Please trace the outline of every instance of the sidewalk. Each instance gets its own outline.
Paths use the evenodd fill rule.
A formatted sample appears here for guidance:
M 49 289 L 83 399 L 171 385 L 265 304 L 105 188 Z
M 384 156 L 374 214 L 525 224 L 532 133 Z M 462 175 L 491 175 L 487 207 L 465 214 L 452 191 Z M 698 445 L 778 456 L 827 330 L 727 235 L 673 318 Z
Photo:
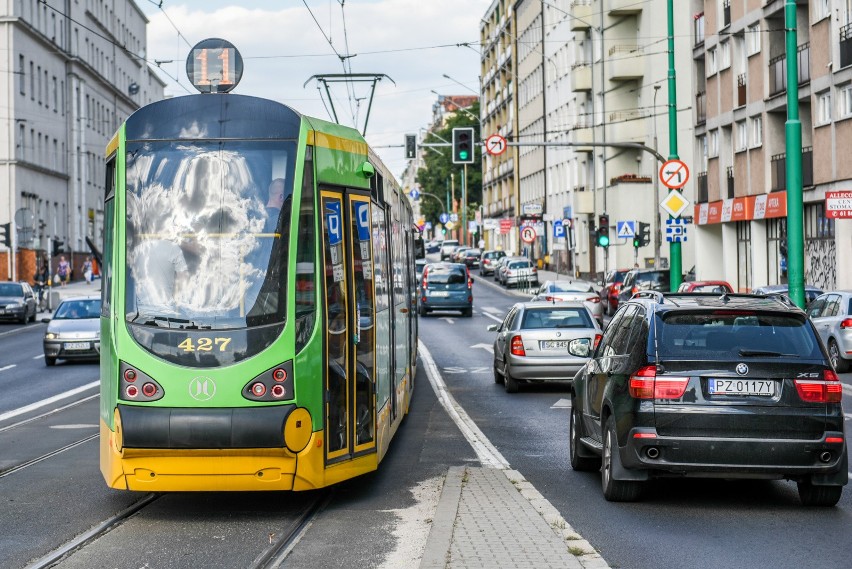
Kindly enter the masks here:
M 88 286 L 84 280 L 74 281 L 64 287 L 60 286 L 52 286 L 45 292 L 50 310 L 39 310 L 36 318 L 38 322 L 42 317 L 51 318 L 53 312 L 63 299 L 78 296 L 100 296 L 101 292 L 101 279 L 96 279 Z
M 586 540 L 582 539 L 547 500 L 518 471 L 466 466 L 449 468 L 419 569 L 510 569 L 529 568 L 608 569 L 609 565 Z

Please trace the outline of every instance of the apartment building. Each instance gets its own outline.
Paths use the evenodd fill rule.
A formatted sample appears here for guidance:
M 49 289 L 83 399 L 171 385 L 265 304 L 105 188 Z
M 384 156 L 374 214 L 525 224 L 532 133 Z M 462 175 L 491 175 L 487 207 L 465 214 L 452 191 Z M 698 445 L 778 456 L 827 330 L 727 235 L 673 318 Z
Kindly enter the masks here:
M 517 84 L 514 0 L 494 0 L 482 17 L 480 29 L 481 71 L 480 137 L 484 138 L 492 134 L 498 134 L 509 140 L 514 140 L 517 132 L 517 111 L 515 103 L 515 92 Z M 483 217 L 484 235 L 487 247 L 515 251 L 520 250 L 516 219 L 520 212 L 517 175 L 518 150 L 515 146 L 496 157 L 483 152 L 482 163 Z
M 0 41 L 4 47 L 0 80 L 6 126 L 0 140 L 0 177 L 0 223 L 13 223 L 15 258 L 0 243 L 0 279 L 31 277 L 36 257 L 45 255 L 54 238 L 62 242 L 64 251 L 86 253 L 85 237 L 92 237 L 97 244 L 102 238 L 102 206 L 105 171 L 103 157 L 107 143 L 121 122 L 138 107 L 163 97 L 164 84 L 145 63 L 147 19 L 133 0 L 102 1 L 98 0 L 21 0 L 4 2 L 0 19 Z
M 787 117 L 787 77 L 784 0 L 693 0 L 693 60 L 695 71 L 695 153 L 699 158 L 697 203 L 695 207 L 697 272 L 698 278 L 724 278 L 740 291 L 786 282 L 787 190 L 785 128 Z M 796 10 L 799 113 L 802 126 L 804 206 L 805 282 L 827 289 L 852 287 L 852 267 L 843 261 L 852 255 L 852 221 L 825 217 L 825 192 L 849 189 L 852 184 L 852 163 L 844 152 L 852 141 L 852 13 L 849 0 L 798 1 Z

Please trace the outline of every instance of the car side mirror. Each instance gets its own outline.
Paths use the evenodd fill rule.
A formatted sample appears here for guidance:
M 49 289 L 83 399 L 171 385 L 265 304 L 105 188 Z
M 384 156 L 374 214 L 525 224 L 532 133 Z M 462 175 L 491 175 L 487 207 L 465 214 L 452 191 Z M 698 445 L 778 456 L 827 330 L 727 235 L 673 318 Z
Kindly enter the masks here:
M 494 324 L 487 326 L 487 330 L 493 332 L 498 331 L 499 326 L 500 325 Z
M 41 321 L 43 323 L 49 323 L 51 320 L 51 318 L 42 318 Z

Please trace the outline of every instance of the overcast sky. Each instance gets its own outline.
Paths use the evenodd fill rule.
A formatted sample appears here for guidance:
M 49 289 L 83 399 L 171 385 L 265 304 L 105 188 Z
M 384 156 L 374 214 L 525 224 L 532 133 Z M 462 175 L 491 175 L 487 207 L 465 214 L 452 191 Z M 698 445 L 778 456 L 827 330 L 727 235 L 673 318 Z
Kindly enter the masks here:
M 163 0 L 161 9 L 159 0 L 135 0 L 149 18 L 147 59 L 161 62 L 162 77 L 167 81 L 166 93 L 177 96 L 188 94 L 192 89 L 185 75 L 185 60 L 190 46 L 205 38 L 220 37 L 236 45 L 245 61 L 243 79 L 234 92 L 278 100 L 305 114 L 332 120 L 321 99 L 316 80 L 302 87 L 313 75 L 345 72 L 338 55 L 353 54 L 346 68 L 353 73 L 375 73 L 390 76 L 378 83 L 365 137 L 397 177 L 405 167 L 403 148 L 380 148 L 387 145 L 403 145 L 405 133 L 414 133 L 430 124 L 432 104 L 438 99 L 432 90 L 445 95 L 472 94 L 479 90 L 479 22 L 493 0 L 307 0 L 307 6 L 300 0 L 244 0 L 238 3 L 221 0 Z M 369 98 L 369 84 L 358 85 L 351 99 L 345 84 L 337 84 L 332 93 L 340 122 L 362 130 Z M 470 88 L 445 78 L 444 73 Z M 469 43 L 470 47 L 455 45 Z

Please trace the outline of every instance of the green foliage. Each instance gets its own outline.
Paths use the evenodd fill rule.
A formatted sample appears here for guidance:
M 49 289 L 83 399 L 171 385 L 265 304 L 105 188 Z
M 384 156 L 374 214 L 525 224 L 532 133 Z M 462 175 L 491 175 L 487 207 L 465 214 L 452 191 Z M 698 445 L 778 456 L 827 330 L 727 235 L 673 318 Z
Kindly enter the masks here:
M 441 200 L 440 205 L 437 200 L 428 196 L 421 196 L 420 210 L 426 220 L 435 224 L 439 222 L 438 216 L 447 209 L 447 199 L 451 186 L 451 174 L 454 174 L 455 198 L 461 202 L 462 196 L 462 176 L 463 166 L 452 164 L 452 150 L 449 145 L 445 147 L 427 148 L 423 155 L 425 166 L 417 171 L 416 180 L 422 191 L 435 195 Z M 423 139 L 423 143 L 439 143 L 452 140 L 452 129 L 456 127 L 473 127 L 475 132 L 474 163 L 467 167 L 467 187 L 468 220 L 474 220 L 475 213 L 482 201 L 481 145 L 481 136 L 479 122 L 465 112 L 458 112 L 449 119 L 444 127 L 428 133 Z M 475 103 L 467 109 L 473 116 L 479 116 L 479 103 Z M 450 198 L 450 211 L 452 211 L 452 198 Z M 461 220 L 461 205 L 459 211 Z

